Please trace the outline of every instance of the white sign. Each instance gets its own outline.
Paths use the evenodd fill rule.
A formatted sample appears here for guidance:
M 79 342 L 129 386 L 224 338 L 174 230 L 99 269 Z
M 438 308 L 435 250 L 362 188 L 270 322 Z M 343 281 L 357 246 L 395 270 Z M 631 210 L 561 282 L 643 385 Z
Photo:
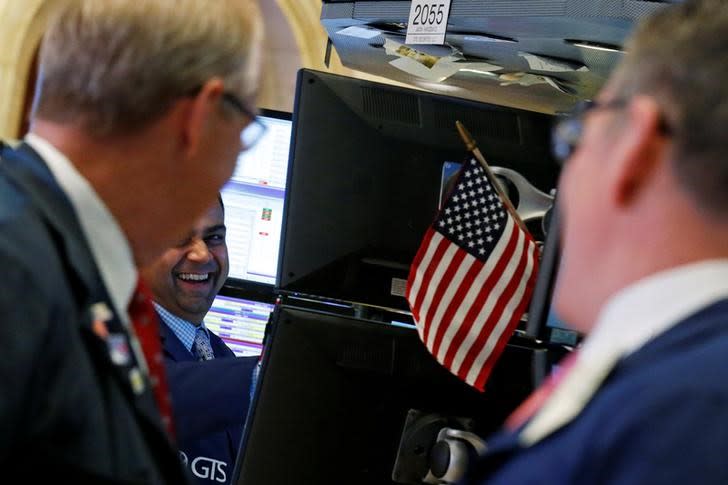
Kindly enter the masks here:
M 411 5 L 405 43 L 410 44 L 444 44 L 448 18 L 451 4 L 451 0 L 413 0 Z
M 394 296 L 398 296 L 405 297 L 406 295 L 406 288 L 407 280 L 399 278 L 392 278 L 391 283 L 390 294 Z

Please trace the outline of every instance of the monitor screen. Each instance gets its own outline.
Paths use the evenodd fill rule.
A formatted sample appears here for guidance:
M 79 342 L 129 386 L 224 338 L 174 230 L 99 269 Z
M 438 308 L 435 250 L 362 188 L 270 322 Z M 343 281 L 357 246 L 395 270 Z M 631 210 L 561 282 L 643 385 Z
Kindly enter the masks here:
M 251 149 L 240 154 L 235 171 L 231 179 L 222 189 L 222 196 L 225 206 L 225 217 L 230 264 L 229 285 L 242 284 L 249 282 L 271 285 L 275 284 L 285 192 L 291 133 L 291 114 L 262 109 L 260 120 L 267 128 L 263 138 Z
M 455 121 L 460 120 L 472 134 L 489 163 L 518 171 L 537 187 L 547 193 L 556 183 L 557 169 L 548 150 L 551 116 L 495 106 L 398 87 L 308 70 L 301 70 L 298 77 L 288 187 L 278 280 L 279 290 L 286 294 L 301 294 L 408 311 L 404 293 L 409 268 L 428 226 L 435 218 L 441 191 L 442 169 L 445 162 L 461 162 L 468 152 L 455 129 Z
M 484 394 L 468 386 L 438 364 L 422 344 L 416 330 L 407 325 L 394 325 L 281 305 L 274 311 L 260 378 L 247 420 L 232 484 L 275 485 L 293 483 L 300 485 L 336 485 L 391 484 L 393 473 L 401 479 L 426 474 L 427 456 L 442 423 L 458 424 L 483 437 L 494 431 L 532 388 L 532 367 L 544 352 L 509 344 L 495 368 Z
M 238 356 L 260 355 L 262 351 L 263 341 L 265 330 L 270 315 L 274 308 L 273 304 L 228 296 L 218 295 L 204 319 L 204 325 L 221 338 L 234 353 Z

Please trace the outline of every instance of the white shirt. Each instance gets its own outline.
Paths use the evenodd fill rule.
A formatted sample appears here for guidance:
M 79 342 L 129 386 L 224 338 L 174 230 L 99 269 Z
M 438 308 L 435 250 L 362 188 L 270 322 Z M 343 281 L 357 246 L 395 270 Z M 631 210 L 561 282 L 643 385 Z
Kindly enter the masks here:
M 81 227 L 117 314 L 125 326 L 130 325 L 127 309 L 137 282 L 137 272 L 130 246 L 120 227 L 109 210 L 90 184 L 76 169 L 69 159 L 43 138 L 30 132 L 24 140 L 42 157 L 59 185 L 70 201 L 78 217 Z
M 623 289 L 610 298 L 601 311 L 593 329 L 582 345 L 577 361 L 540 410 L 521 432 L 519 439 L 525 445 L 533 444 L 570 421 L 581 412 L 618 360 L 634 352 L 684 319 L 703 308 L 722 299 L 728 298 L 728 259 L 718 259 L 685 265 L 651 275 Z

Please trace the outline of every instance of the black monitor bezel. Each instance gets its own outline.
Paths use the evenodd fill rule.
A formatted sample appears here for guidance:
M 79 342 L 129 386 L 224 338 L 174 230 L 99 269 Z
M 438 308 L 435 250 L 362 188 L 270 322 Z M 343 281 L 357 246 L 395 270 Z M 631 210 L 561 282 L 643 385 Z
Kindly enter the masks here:
M 228 277 L 225 282 L 223 287 L 220 291 L 220 295 L 251 300 L 266 303 L 275 303 L 278 294 L 275 290 L 277 285 L 278 275 L 278 266 L 280 263 L 280 248 L 276 268 L 276 282 L 269 284 L 240 278 Z M 265 108 L 259 108 L 258 115 L 264 117 L 287 121 L 293 126 L 293 113 L 289 112 Z M 290 167 L 290 157 L 292 152 L 293 142 L 293 131 L 290 143 L 288 163 Z M 289 179 L 287 175 L 286 180 L 286 190 L 287 190 Z M 286 203 L 284 199 L 284 213 Z M 281 239 L 284 237 L 281 231 Z
M 363 331 L 368 335 L 387 335 L 394 353 L 395 343 L 403 337 L 411 342 L 419 340 L 414 329 L 395 326 L 380 322 L 365 320 L 353 316 L 339 315 L 329 312 L 287 305 L 277 305 L 269 323 L 264 344 L 267 350 L 263 354 L 261 371 L 247 416 L 231 483 L 240 483 L 248 447 L 254 433 L 253 425 L 263 400 L 262 394 L 267 384 L 273 377 L 269 376 L 271 361 L 289 355 L 276 346 L 276 341 L 280 341 L 281 335 L 292 331 L 299 324 L 295 321 L 300 317 L 312 321 L 322 318 L 320 329 L 342 325 L 344 329 L 350 327 L 357 336 Z M 418 353 L 427 356 L 427 360 L 431 365 L 426 368 L 436 371 L 441 377 L 446 375 L 450 385 L 458 389 L 458 393 L 461 397 L 468 395 L 468 403 L 474 399 L 493 404 L 504 401 L 491 410 L 488 426 L 491 432 L 497 429 L 498 424 L 533 388 L 535 381 L 522 381 L 512 378 L 505 361 L 498 364 L 499 370 L 495 371 L 486 393 L 482 393 L 469 386 L 440 366 L 422 345 Z M 547 350 L 532 346 L 530 341 L 522 341 L 508 344 L 509 360 L 527 358 L 528 367 L 532 368 L 547 357 Z M 396 369 L 395 362 L 413 364 L 409 359 L 402 360 L 398 358 L 392 360 L 392 369 Z M 340 364 L 356 372 L 365 372 L 366 368 L 348 367 L 337 360 L 337 368 Z M 464 406 L 457 399 L 451 402 L 450 407 L 460 408 Z M 382 372 L 392 378 L 402 375 L 399 370 L 391 374 Z M 418 365 L 409 369 L 418 369 L 419 378 L 425 377 Z M 324 349 L 316 345 L 308 349 L 318 352 Z M 520 369 L 522 376 L 528 373 L 524 364 Z M 315 328 L 309 321 L 304 324 L 310 329 Z M 432 389 L 431 396 L 443 396 Z M 358 356 L 367 360 L 369 354 L 365 353 Z M 338 335 L 343 335 L 345 330 L 338 330 Z M 427 411 L 440 411 L 422 407 Z M 423 390 L 427 387 L 422 380 Z M 279 361 L 277 369 L 282 369 Z M 272 434 L 280 431 L 270 430 Z M 321 334 L 330 334 L 327 330 Z M 327 450 L 316 450 L 323 453 Z M 279 384 L 273 384 L 279 388 Z

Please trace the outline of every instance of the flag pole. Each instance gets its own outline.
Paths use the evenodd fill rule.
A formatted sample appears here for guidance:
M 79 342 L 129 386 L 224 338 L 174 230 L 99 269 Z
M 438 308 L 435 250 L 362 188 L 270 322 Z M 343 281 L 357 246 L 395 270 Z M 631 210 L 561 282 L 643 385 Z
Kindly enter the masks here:
M 457 119 L 456 126 L 458 131 L 468 151 L 470 151 L 482 167 L 490 183 L 494 188 L 506 208 L 515 221 L 524 232 L 530 235 L 530 233 L 508 197 L 504 192 L 502 188 L 479 149 L 475 141 L 463 124 Z

